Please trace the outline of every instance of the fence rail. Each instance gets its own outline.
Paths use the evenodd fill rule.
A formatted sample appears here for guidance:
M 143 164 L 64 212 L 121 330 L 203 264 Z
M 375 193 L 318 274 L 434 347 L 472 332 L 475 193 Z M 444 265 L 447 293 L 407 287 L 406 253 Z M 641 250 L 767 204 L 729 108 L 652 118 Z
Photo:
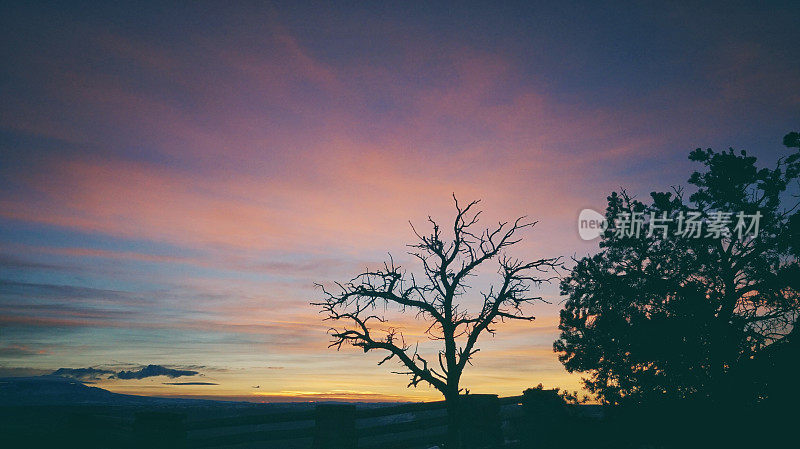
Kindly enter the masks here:
M 311 421 L 315 419 L 315 410 L 304 410 L 291 412 L 260 414 L 256 415 L 238 416 L 191 421 L 186 424 L 187 431 L 188 430 L 229 427 L 280 423 L 304 421 Z
M 295 429 L 277 429 L 245 432 L 232 435 L 223 435 L 207 437 L 195 440 L 189 440 L 189 446 L 198 448 L 205 447 L 216 447 L 240 444 L 244 443 L 261 441 L 265 442 L 272 441 L 297 439 L 308 438 L 315 431 L 315 426 L 309 426 Z
M 383 406 L 357 406 L 353 404 L 318 404 L 313 408 L 268 413 L 250 414 L 253 409 L 239 416 L 187 420 L 187 411 L 179 408 L 134 409 L 122 412 L 111 407 L 78 406 L 52 410 L 48 409 L 46 413 L 51 422 L 50 430 L 44 433 L 37 427 L 43 418 L 41 407 L 0 407 L 0 411 L 12 425 L 4 435 L 5 440 L 23 443 L 27 441 L 47 441 L 53 443 L 36 447 L 78 446 L 87 448 L 107 447 L 159 449 L 231 447 L 243 448 L 271 448 L 406 449 L 429 448 L 445 441 L 450 417 L 444 401 Z M 534 437 L 538 440 L 550 429 L 555 429 L 560 419 L 557 413 L 566 413 L 564 404 L 553 391 L 533 389 L 522 395 L 499 398 L 495 395 L 462 395 L 460 409 L 455 417 L 461 424 L 461 440 L 467 442 L 467 447 L 511 447 L 514 440 L 522 442 Z M 199 418 L 204 411 L 192 410 L 192 414 Z
M 313 438 L 313 447 L 332 447 L 331 439 L 336 440 L 336 447 L 361 448 L 392 448 L 401 449 L 442 442 L 445 437 L 448 420 L 446 413 L 438 416 L 417 416 L 397 422 L 380 422 L 388 417 L 407 414 L 423 415 L 445 410 L 445 401 L 423 402 L 371 408 L 357 408 L 353 405 L 320 404 L 312 410 L 206 419 L 187 422 L 184 427 L 188 432 L 187 446 L 191 448 L 215 447 L 262 441 L 266 442 L 282 440 Z M 474 413 L 484 424 L 472 424 L 480 426 L 495 426 L 498 433 L 501 419 L 498 413 L 501 406 L 522 403 L 525 397 L 521 395 L 499 398 L 495 395 L 468 395 L 462 397 L 464 402 L 476 399 L 482 399 L 481 403 L 475 402 L 470 407 L 480 406 L 484 409 Z M 234 427 L 254 426 L 287 423 L 304 423 L 309 424 L 289 429 L 253 430 L 215 435 L 195 435 L 201 431 L 228 431 Z M 341 434 L 350 427 L 352 435 L 343 438 Z

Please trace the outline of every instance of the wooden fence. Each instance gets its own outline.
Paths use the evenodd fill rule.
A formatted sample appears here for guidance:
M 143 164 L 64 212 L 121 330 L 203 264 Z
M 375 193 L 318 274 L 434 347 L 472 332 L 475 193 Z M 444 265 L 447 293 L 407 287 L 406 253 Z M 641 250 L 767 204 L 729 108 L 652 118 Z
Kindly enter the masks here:
M 444 401 L 404 404 L 392 406 L 358 408 L 353 404 L 319 404 L 313 409 L 300 411 L 198 420 L 185 423 L 186 445 L 191 448 L 231 446 L 246 443 L 262 442 L 264 447 L 274 447 L 366 449 L 400 449 L 432 446 L 442 443 L 446 435 L 448 419 Z M 462 397 L 464 440 L 470 443 L 470 447 L 499 447 L 503 442 L 501 409 L 503 405 L 519 404 L 524 400 L 523 396 L 499 398 L 495 395 L 468 395 Z M 245 430 L 255 426 L 273 427 L 269 429 Z M 169 439 L 182 432 L 170 429 Z M 162 440 L 156 431 L 149 433 L 157 440 Z M 164 431 L 171 428 L 162 426 L 159 430 Z
M 63 432 L 53 434 L 54 442 L 80 441 L 85 448 L 109 446 L 154 449 L 233 447 L 237 448 L 326 449 L 423 449 L 439 445 L 446 439 L 448 418 L 444 401 L 378 406 L 332 403 L 317 404 L 314 408 L 213 418 L 187 420 L 184 412 L 137 411 L 131 420 L 125 422 L 105 417 L 106 409 L 84 409 L 64 415 L 71 417 L 62 424 Z M 511 440 L 523 438 L 534 429 L 538 439 L 546 429 L 556 427 L 551 424 L 553 408 L 542 395 L 524 395 L 500 398 L 496 395 L 466 395 L 461 398 L 460 417 L 463 440 L 468 448 L 489 448 L 514 447 Z M 31 435 L 22 435 L 22 441 L 30 440 Z

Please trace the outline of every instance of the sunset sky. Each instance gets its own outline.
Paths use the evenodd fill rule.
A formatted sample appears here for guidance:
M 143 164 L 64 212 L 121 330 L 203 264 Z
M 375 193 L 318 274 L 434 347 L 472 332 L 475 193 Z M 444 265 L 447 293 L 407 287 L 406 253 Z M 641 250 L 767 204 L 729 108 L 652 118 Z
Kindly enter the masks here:
M 390 373 L 395 366 L 376 366 L 382 354 L 328 349 L 328 326 L 310 302 L 322 298 L 313 284 L 343 281 L 392 257 L 414 271 L 406 246 L 415 240 L 408 221 L 424 229 L 428 214 L 444 222 L 453 219 L 452 193 L 464 201 L 481 198 L 485 226 L 524 215 L 539 222 L 511 254 L 523 258 L 584 256 L 597 250 L 597 242 L 582 242 L 577 233 L 577 215 L 582 208 L 604 209 L 606 195 L 622 187 L 639 196 L 685 184 L 693 168 L 686 155 L 695 147 L 746 149 L 768 165 L 784 154 L 782 135 L 800 129 L 800 6 L 795 2 L 721 2 L 701 7 L 665 2 L 606 5 L 560 1 L 545 7 L 513 2 L 463 5 L 397 2 L 363 7 L 284 2 L 187 2 L 178 7 L 128 2 L 105 5 L 3 2 L 0 19 L 0 376 L 46 374 L 63 367 L 135 372 L 150 364 L 198 374 L 177 376 L 100 374 L 83 378 L 115 392 L 263 400 L 431 400 L 440 396 L 431 388 L 406 389 L 407 378 Z M 534 323 L 509 323 L 480 341 L 481 350 L 462 381 L 471 392 L 514 395 L 533 385 L 579 389 L 579 376 L 567 374 L 552 351 L 560 308 L 557 284 L 542 289 L 550 303 L 533 306 Z M 407 317 L 408 337 L 419 335 L 421 324 Z M 491 279 L 489 269 L 475 287 Z

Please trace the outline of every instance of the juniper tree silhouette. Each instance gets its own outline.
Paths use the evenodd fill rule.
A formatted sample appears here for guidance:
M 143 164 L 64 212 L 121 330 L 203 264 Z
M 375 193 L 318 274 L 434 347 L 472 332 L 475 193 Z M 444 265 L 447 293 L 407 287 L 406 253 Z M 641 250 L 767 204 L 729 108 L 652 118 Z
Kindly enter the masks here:
M 375 350 L 388 353 L 379 365 L 395 358 L 407 370 L 397 373 L 411 376 L 408 388 L 426 382 L 443 394 L 448 412 L 448 448 L 461 448 L 459 421 L 459 397 L 462 391 L 460 383 L 464 369 L 479 350 L 476 346 L 482 333 L 494 334 L 497 324 L 505 320 L 533 321 L 534 317 L 523 310 L 523 306 L 544 298 L 531 294 L 532 287 L 554 280 L 561 263 L 559 258 L 543 258 L 528 262 L 507 256 L 504 250 L 520 241 L 519 232 L 536 224 L 521 217 L 512 222 L 501 222 L 494 228 L 475 231 L 481 212 L 475 210 L 480 201 L 473 201 L 462 207 L 454 195 L 456 214 L 452 227 L 452 239 L 445 238 L 439 225 L 430 216 L 431 234 L 422 235 L 410 225 L 419 242 L 410 245 L 410 254 L 420 263 L 424 277 L 419 279 L 395 264 L 392 258 L 381 269 L 362 273 L 349 282 L 337 283 L 335 292 L 317 284 L 324 294 L 324 301 L 311 303 L 320 307 L 328 320 L 342 323 L 342 327 L 329 329 L 332 340 L 330 346 L 338 349 L 347 344 L 363 349 L 364 353 Z M 425 334 L 429 340 L 441 342 L 433 364 L 419 352 L 419 342 L 413 345 L 405 340 L 402 330 L 391 325 L 384 311 L 391 306 L 396 306 L 401 312 L 412 313 L 428 325 Z M 467 281 L 478 267 L 493 259 L 497 259 L 500 281 L 481 294 L 482 304 L 479 311 L 470 312 L 461 300 L 468 287 Z
M 736 231 L 736 215 L 721 235 L 663 235 L 659 232 L 627 235 L 610 226 L 602 236 L 600 253 L 580 259 L 561 285 L 562 294 L 567 296 L 560 323 L 561 336 L 553 345 L 568 372 L 586 372 L 585 386 L 605 403 L 645 405 L 675 403 L 685 415 L 692 400 L 721 409 L 734 410 L 775 400 L 779 395 L 792 394 L 786 381 L 778 390 L 771 384 L 787 377 L 783 371 L 791 359 L 797 360 L 797 320 L 800 313 L 800 269 L 798 265 L 800 218 L 797 199 L 800 151 L 779 159 L 774 168 L 758 168 L 755 157 L 743 152 L 718 152 L 696 149 L 689 159 L 704 165 L 688 179 L 696 190 L 686 200 L 683 189 L 674 188 L 672 192 L 653 192 L 649 202 L 639 201 L 623 192 L 609 195 L 605 218 L 610 224 L 623 215 L 637 212 L 649 217 L 676 217 L 696 212 L 707 222 L 718 212 L 761 213 L 758 234 L 741 237 Z M 797 132 L 783 138 L 787 148 L 800 148 Z

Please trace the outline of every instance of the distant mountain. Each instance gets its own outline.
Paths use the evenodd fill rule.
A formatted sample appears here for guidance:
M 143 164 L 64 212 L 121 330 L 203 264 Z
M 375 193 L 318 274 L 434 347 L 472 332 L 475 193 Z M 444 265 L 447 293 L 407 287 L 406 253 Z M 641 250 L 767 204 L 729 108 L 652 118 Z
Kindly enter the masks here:
M 79 381 L 58 376 L 47 375 L 32 377 L 12 377 L 0 378 L 0 406 L 33 405 L 152 405 L 217 403 L 215 401 L 196 399 L 160 398 L 113 393 L 104 389 L 87 385 Z

